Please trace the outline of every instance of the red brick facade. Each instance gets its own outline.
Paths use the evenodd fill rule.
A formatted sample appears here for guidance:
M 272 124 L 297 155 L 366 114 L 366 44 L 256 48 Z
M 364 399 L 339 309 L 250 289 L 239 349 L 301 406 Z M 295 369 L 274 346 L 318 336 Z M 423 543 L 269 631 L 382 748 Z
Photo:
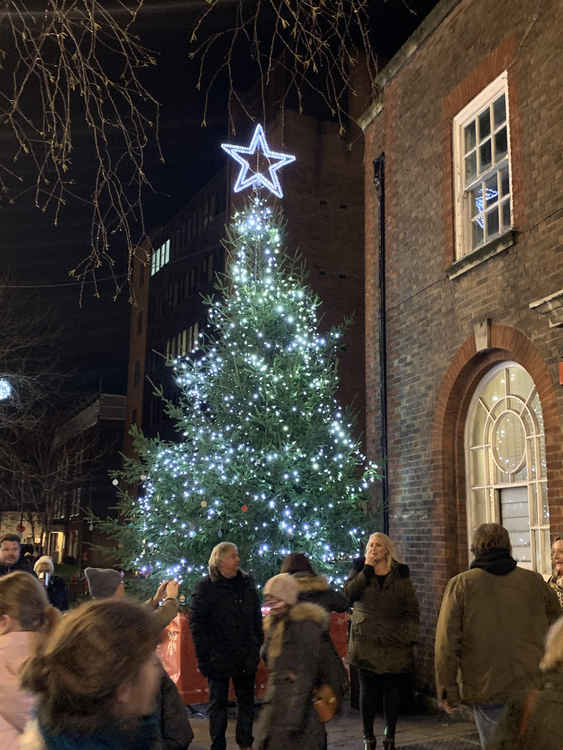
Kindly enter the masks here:
M 380 429 L 378 329 L 379 309 L 378 259 L 379 255 L 378 199 L 373 182 L 373 160 L 385 152 L 386 316 L 387 323 L 388 457 L 390 533 L 412 571 L 422 608 L 418 685 L 431 691 L 434 628 L 444 586 L 448 578 L 468 566 L 464 426 L 471 398 L 484 374 L 500 361 L 514 361 L 524 366 L 535 382 L 544 415 L 551 534 L 563 533 L 563 387 L 559 386 L 558 370 L 563 354 L 563 331 L 528 306 L 559 291 L 563 285 L 563 255 L 561 251 L 561 150 L 563 107 L 560 58 L 563 23 L 562 4 L 549 0 L 534 8 L 525 0 L 443 0 L 381 74 L 382 96 L 365 117 L 365 208 L 366 432 L 371 455 L 378 458 Z M 513 205 L 514 245 L 452 279 L 447 273 L 455 259 L 452 127 L 453 117 L 502 72 L 507 70 Z M 488 347 L 477 352 L 474 333 L 475 321 L 490 320 Z

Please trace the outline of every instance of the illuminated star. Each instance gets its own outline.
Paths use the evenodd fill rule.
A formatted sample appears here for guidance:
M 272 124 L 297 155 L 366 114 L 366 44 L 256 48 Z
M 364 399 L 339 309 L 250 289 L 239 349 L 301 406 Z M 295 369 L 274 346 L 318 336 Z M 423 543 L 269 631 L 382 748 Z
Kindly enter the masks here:
M 262 186 L 267 188 L 278 197 L 282 198 L 283 194 L 277 173 L 280 168 L 296 160 L 296 156 L 272 151 L 268 146 L 262 126 L 258 124 L 255 130 L 250 144 L 246 147 L 229 144 L 221 144 L 221 148 L 231 156 L 241 167 L 234 188 L 234 192 L 239 192 L 250 186 Z M 249 161 L 244 155 L 254 155 L 259 150 L 268 162 L 268 176 L 260 171 L 255 171 L 251 169 Z M 258 168 L 260 155 L 258 153 Z

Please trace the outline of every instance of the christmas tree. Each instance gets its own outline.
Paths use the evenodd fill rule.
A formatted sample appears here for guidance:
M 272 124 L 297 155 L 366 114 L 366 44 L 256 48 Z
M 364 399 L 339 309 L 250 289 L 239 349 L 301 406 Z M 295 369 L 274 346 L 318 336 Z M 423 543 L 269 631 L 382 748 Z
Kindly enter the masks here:
M 376 477 L 376 467 L 365 459 L 350 433 L 351 428 L 335 398 L 338 385 L 337 358 L 342 332 L 318 333 L 319 300 L 303 280 L 302 267 L 282 251 L 282 219 L 266 202 L 255 194 L 244 209 L 234 215 L 227 244 L 230 255 L 227 274 L 219 284 L 219 296 L 209 300 L 209 325 L 206 334 L 200 334 L 199 350 L 173 362 L 180 397 L 167 405 L 181 439 L 173 443 L 137 434 L 134 442 L 139 458 L 126 461 L 124 477 L 128 483 L 141 483 L 141 494 L 129 507 L 128 561 L 139 570 L 162 578 L 174 575 L 191 586 L 204 573 L 211 548 L 220 541 L 232 541 L 238 546 L 243 566 L 249 568 L 260 584 L 278 571 L 281 559 L 292 551 L 306 552 L 319 570 L 328 573 L 334 582 L 341 583 L 354 556 L 359 555 L 369 483 Z

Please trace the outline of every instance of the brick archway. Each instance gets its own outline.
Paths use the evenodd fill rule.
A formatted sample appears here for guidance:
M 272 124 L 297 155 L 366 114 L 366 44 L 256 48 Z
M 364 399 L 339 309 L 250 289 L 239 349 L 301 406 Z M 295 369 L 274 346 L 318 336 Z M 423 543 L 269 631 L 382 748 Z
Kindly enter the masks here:
M 434 581 L 435 590 L 442 590 L 449 577 L 466 568 L 467 564 L 466 489 L 464 443 L 464 430 L 466 417 L 472 395 L 485 373 L 495 364 L 508 360 L 515 361 L 526 369 L 534 380 L 540 400 L 544 417 L 549 507 L 552 534 L 563 532 L 563 490 L 559 478 L 563 464 L 563 437 L 558 413 L 555 385 L 545 362 L 533 344 L 522 332 L 510 327 L 492 323 L 490 333 L 490 348 L 481 352 L 476 352 L 474 336 L 469 337 L 458 351 L 441 382 L 433 421 L 432 436 L 431 474 L 433 497 L 433 548 L 442 561 Z

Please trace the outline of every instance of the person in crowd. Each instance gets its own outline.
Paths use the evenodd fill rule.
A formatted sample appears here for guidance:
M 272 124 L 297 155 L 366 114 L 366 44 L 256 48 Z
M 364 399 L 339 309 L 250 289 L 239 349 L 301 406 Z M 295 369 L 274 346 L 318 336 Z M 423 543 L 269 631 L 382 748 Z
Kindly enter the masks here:
M 68 610 L 68 602 L 67 587 L 65 581 L 54 573 L 54 564 L 51 556 L 43 555 L 37 559 L 33 567 L 34 572 L 46 589 L 47 595 L 51 605 L 62 611 Z
M 95 599 L 101 599 L 111 597 L 122 597 L 126 594 L 122 573 L 114 569 L 108 569 L 88 567 L 84 570 L 90 595 Z M 177 581 L 169 580 L 161 583 L 155 595 L 145 602 L 146 606 L 153 610 L 156 620 L 162 630 L 174 619 L 178 612 L 178 598 L 179 586 Z
M 552 574 L 548 580 L 548 583 L 557 596 L 561 607 L 563 608 L 563 537 L 557 537 L 552 546 L 552 562 L 553 570 Z
M 331 680 L 326 668 L 331 657 L 326 636 L 330 616 L 326 609 L 315 604 L 298 600 L 299 586 L 295 577 L 287 573 L 281 573 L 270 579 L 264 587 L 265 602 L 269 612 L 264 622 L 265 640 L 262 650 L 262 657 L 269 670 L 268 684 L 256 730 L 256 750 L 285 750 L 289 748 L 299 748 L 303 750 L 323 750 L 326 742 L 324 727 L 313 705 L 315 688 Z
M 19 673 L 23 663 L 31 656 L 39 639 L 43 637 L 52 629 L 58 618 L 58 613 L 49 603 L 44 589 L 38 580 L 28 573 L 17 571 L 0 578 L 0 748 L 15 748 L 27 722 L 31 717 L 33 702 L 32 696 L 21 688 L 19 682 Z
M 109 598 L 84 604 L 68 613 L 62 618 L 34 656 L 26 662 L 22 672 L 22 686 L 34 694 L 37 705 L 37 719 L 28 724 L 20 741 L 20 750 L 153 750 L 159 743 L 157 716 L 155 710 L 160 678 L 160 663 L 155 653 L 160 631 L 157 621 L 144 606 L 123 598 Z
M 188 715 L 188 711 L 181 698 L 175 685 L 160 663 L 160 681 L 156 709 L 158 720 L 160 745 L 158 750 L 186 750 L 194 737 Z M 160 630 L 164 629 L 176 616 L 178 609 L 178 582 L 173 580 L 162 582 L 154 596 L 145 603 Z M 95 599 L 120 599 L 126 596 L 123 579 L 120 572 L 113 569 L 86 568 L 85 572 L 91 596 Z M 159 607 L 159 602 L 164 599 L 163 605 Z
M 345 596 L 330 587 L 325 577 L 316 574 L 309 559 L 302 553 L 292 553 L 283 560 L 280 573 L 288 573 L 294 576 L 299 588 L 299 600 L 313 603 L 321 606 L 329 612 L 345 612 L 348 607 L 348 602 Z
M 544 656 L 539 666 L 543 673 L 542 689 L 532 689 L 525 695 L 510 701 L 497 729 L 493 739 L 489 745 L 490 750 L 560 750 L 563 736 L 563 615 L 551 627 L 548 632 Z
M 355 562 L 354 567 L 344 587 L 344 591 L 353 608 L 349 640 L 348 661 L 358 668 L 360 685 L 360 708 L 362 719 L 365 750 L 375 750 L 374 722 L 378 695 L 382 697 L 385 726 L 383 744 L 384 750 L 392 750 L 395 746 L 395 732 L 399 712 L 401 689 L 408 674 L 412 672 L 414 659 L 413 648 L 418 636 L 419 614 L 418 602 L 411 580 L 408 566 L 399 562 L 393 543 L 387 535 L 378 532 L 371 535 L 368 541 L 365 557 Z
M 238 706 L 236 732 L 236 741 L 241 749 L 251 748 L 253 742 L 252 729 L 254 717 L 254 685 L 260 650 L 263 640 L 262 617 L 258 595 L 252 578 L 240 569 L 240 561 L 237 546 L 229 542 L 222 542 L 214 547 L 209 558 L 209 575 L 202 579 L 193 593 L 191 605 L 190 625 L 195 647 L 199 670 L 209 681 L 209 728 L 211 740 L 211 750 L 226 750 L 225 732 L 227 727 L 227 714 L 229 679 L 233 680 Z
M 23 558 L 21 554 L 21 539 L 19 535 L 14 533 L 7 533 L 0 538 L 0 576 L 16 571 L 31 572 L 32 566 L 29 560 Z
M 494 522 L 479 525 L 474 534 L 471 549 L 475 558 L 468 569 L 449 580 L 444 593 L 436 631 L 435 648 L 435 664 L 437 695 L 443 709 L 450 714 L 461 702 L 472 706 L 482 748 L 486 750 L 508 700 L 538 683 L 540 662 L 547 630 L 561 613 L 557 598 L 538 573 L 519 567 L 511 555 L 511 544 L 507 530 Z

